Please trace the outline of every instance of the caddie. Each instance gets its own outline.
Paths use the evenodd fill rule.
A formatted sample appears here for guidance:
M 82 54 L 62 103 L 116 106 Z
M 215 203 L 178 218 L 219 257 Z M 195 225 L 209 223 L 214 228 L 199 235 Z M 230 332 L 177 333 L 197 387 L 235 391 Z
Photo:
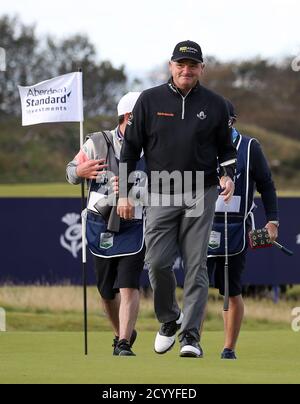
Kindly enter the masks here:
M 87 212 L 87 236 L 88 246 L 94 257 L 97 285 L 106 312 L 115 335 L 113 343 L 113 355 L 118 356 L 135 356 L 131 348 L 137 336 L 135 328 L 139 307 L 139 287 L 140 275 L 144 266 L 144 229 L 142 204 L 136 206 L 133 220 L 121 220 L 116 213 L 116 200 L 115 195 L 118 190 L 118 168 L 125 129 L 130 118 L 135 104 L 141 93 L 136 92 L 130 92 L 121 98 L 117 108 L 119 123 L 118 127 L 113 131 L 99 132 L 88 135 L 85 144 L 73 160 L 67 166 L 67 181 L 72 184 L 78 184 L 84 179 L 88 180 L 89 190 Z M 136 173 L 135 192 L 140 198 L 147 186 L 147 182 L 143 175 L 146 167 L 143 156 L 136 166 Z
M 260 145 L 256 139 L 242 135 L 233 126 L 237 118 L 233 105 L 227 100 L 230 118 L 230 124 L 233 142 L 237 150 L 237 169 L 235 181 L 235 192 L 231 201 L 226 207 L 228 214 L 228 236 L 229 258 L 229 311 L 224 313 L 225 344 L 221 359 L 236 359 L 235 350 L 244 315 L 244 304 L 242 296 L 242 286 L 241 277 L 246 265 L 246 255 L 248 244 L 248 233 L 254 225 L 253 211 L 255 210 L 254 197 L 256 189 L 261 195 L 267 222 L 266 226 L 271 240 L 275 241 L 278 236 L 279 221 L 278 216 L 278 204 L 276 192 L 271 172 Z M 212 285 L 219 289 L 220 294 L 224 296 L 225 233 L 224 216 L 225 208 L 222 197 L 218 198 L 214 222 L 209 244 L 208 259 L 208 269 Z

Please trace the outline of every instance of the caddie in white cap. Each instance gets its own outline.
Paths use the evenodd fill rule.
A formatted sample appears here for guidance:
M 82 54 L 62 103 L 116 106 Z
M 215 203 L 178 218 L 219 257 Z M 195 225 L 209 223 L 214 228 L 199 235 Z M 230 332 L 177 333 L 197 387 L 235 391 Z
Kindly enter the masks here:
M 135 356 L 131 349 L 137 335 L 135 328 L 139 305 L 139 285 L 140 276 L 144 266 L 144 258 L 145 252 L 144 243 L 143 206 L 136 207 L 134 220 L 122 222 L 116 212 L 116 207 L 107 204 L 103 205 L 106 196 L 118 193 L 118 167 L 125 130 L 137 100 L 140 96 L 140 92 L 129 92 L 120 99 L 117 108 L 119 124 L 115 130 L 90 134 L 82 148 L 72 161 L 67 166 L 67 181 L 72 184 L 80 184 L 83 178 L 89 181 L 89 194 L 87 210 L 87 238 L 88 246 L 94 257 L 97 285 L 103 304 L 115 336 L 113 343 L 113 356 Z M 136 195 L 142 195 L 148 184 L 141 179 L 141 172 L 145 170 L 145 159 L 141 158 L 136 167 L 137 173 L 135 184 L 132 188 Z M 113 173 L 114 177 L 110 178 L 108 173 Z
M 128 92 L 127 94 L 123 96 L 119 102 L 117 107 L 118 115 L 119 117 L 128 113 L 130 113 L 133 111 L 135 104 L 141 93 L 139 92 Z

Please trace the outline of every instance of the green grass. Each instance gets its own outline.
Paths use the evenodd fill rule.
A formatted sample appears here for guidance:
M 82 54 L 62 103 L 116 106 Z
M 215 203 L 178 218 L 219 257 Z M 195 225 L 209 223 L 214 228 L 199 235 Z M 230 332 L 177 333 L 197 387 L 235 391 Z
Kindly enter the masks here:
M 136 327 L 139 333 L 139 337 L 134 348 L 137 358 L 114 358 L 111 351 L 112 335 L 108 321 L 101 308 L 98 294 L 95 287 L 88 288 L 89 357 L 83 357 L 83 338 L 82 291 L 80 287 L 65 286 L 47 287 L 36 286 L 26 287 L 16 287 L 8 285 L 0 287 L 0 306 L 6 309 L 7 333 L 0 333 L 0 383 L 94 383 L 98 384 L 113 383 L 129 384 L 150 383 L 194 383 L 300 383 L 300 363 L 299 334 L 291 331 L 291 309 L 299 305 L 299 287 L 290 291 L 289 300 L 274 305 L 270 300 L 246 300 L 246 316 L 239 341 L 237 362 L 222 362 L 219 358 L 223 342 L 222 302 L 218 300 L 216 291 L 211 290 L 207 317 L 204 324 L 202 345 L 205 351 L 205 360 L 189 360 L 178 357 L 178 346 L 171 352 L 163 356 L 153 354 L 153 341 L 159 326 L 154 314 L 152 298 L 141 298 L 141 308 Z M 177 298 L 182 304 L 182 289 L 177 289 Z
M 41 286 L 37 285 L 27 286 L 2 285 L 0 289 L 0 307 L 5 309 L 7 319 L 6 323 L 8 332 L 29 332 L 34 331 L 47 332 L 82 331 L 82 288 L 75 286 Z M 288 291 L 287 299 L 283 299 L 275 305 L 271 299 L 256 300 L 252 299 L 245 299 L 246 314 L 242 329 L 249 331 L 254 330 L 259 331 L 286 329 L 290 325 L 292 308 L 300 306 L 299 294 L 300 288 L 294 287 Z M 88 303 L 88 323 L 90 331 L 109 331 L 110 327 L 108 320 L 103 310 L 96 287 L 90 286 L 87 291 Z M 208 308 L 205 323 L 205 331 L 221 331 L 223 326 L 222 311 L 222 300 L 215 289 L 209 289 L 209 295 Z M 140 309 L 137 326 L 140 331 L 156 331 L 158 326 L 154 311 L 153 299 L 150 295 L 147 299 L 141 293 Z M 182 289 L 178 288 L 176 292 L 179 303 L 182 307 L 183 293 Z
M 47 332 L 82 331 L 82 287 L 66 285 L 56 286 L 42 286 L 38 285 L 24 286 L 2 285 L 0 289 L 0 306 L 6 310 L 6 326 L 8 332 L 30 332 L 34 331 Z M 252 299 L 245 299 L 246 312 L 243 329 L 249 331 L 271 331 L 280 329 L 284 330 L 288 328 L 291 322 L 292 308 L 300 306 L 300 286 L 289 289 L 286 298 L 275 305 L 271 299 L 256 300 Z M 95 286 L 90 286 L 87 291 L 88 309 L 88 323 L 90 331 L 110 331 L 110 326 L 101 304 L 99 295 Z M 209 295 L 208 308 L 205 323 L 205 331 L 221 331 L 223 326 L 222 311 L 222 300 L 215 289 L 209 289 Z M 140 308 L 137 326 L 140 331 L 156 331 L 158 326 L 155 316 L 152 295 L 146 298 L 141 294 Z M 179 287 L 176 292 L 179 305 L 183 304 L 183 290 Z
M 0 197 L 65 197 L 69 197 L 71 198 L 80 197 L 81 193 L 81 189 L 80 186 L 73 186 L 67 183 L 38 183 L 34 184 L 0 184 Z M 286 190 L 278 191 L 278 195 L 282 197 L 300 197 L 300 190 L 293 189 L 295 190 Z
M 46 183 L 40 184 L 0 184 L 0 197 L 64 197 L 80 197 L 81 193 L 81 186 L 73 186 L 67 183 Z
M 200 360 L 182 358 L 178 357 L 178 344 L 174 350 L 163 356 L 155 355 L 153 351 L 153 341 L 155 334 L 151 332 L 144 332 L 140 334 L 134 349 L 137 356 L 130 358 L 113 357 L 111 353 L 111 333 L 105 332 L 89 334 L 89 357 L 84 357 L 83 352 L 83 337 L 81 333 L 0 333 L 0 383 L 25 384 L 59 383 L 76 384 L 80 383 L 107 384 L 113 383 L 128 384 L 156 383 L 161 384 L 169 383 L 174 384 L 235 383 L 246 384 L 251 383 L 284 384 L 299 383 L 300 377 L 300 363 L 299 334 L 287 331 L 251 332 L 243 332 L 241 336 L 238 350 L 239 360 L 234 362 L 220 360 L 219 356 L 223 341 L 223 332 L 206 332 L 203 337 L 203 347 L 205 351 L 205 358 Z
M 28 312 L 17 310 L 6 309 L 7 325 L 7 331 L 12 332 L 62 332 L 67 331 L 78 332 L 82 330 L 83 326 L 83 317 L 82 313 L 72 312 L 59 313 L 47 312 Z M 249 331 L 254 331 L 286 330 L 288 326 L 286 323 L 267 319 L 261 319 L 245 318 L 243 325 L 243 329 Z M 110 331 L 110 326 L 106 317 L 99 311 L 99 314 L 93 312 L 89 312 L 88 317 L 88 327 L 91 332 L 105 331 Z M 141 312 L 137 322 L 137 328 L 142 331 L 149 331 L 156 332 L 158 325 L 153 313 L 149 313 Z M 206 331 L 222 331 L 223 324 L 221 316 L 221 305 L 219 315 L 212 313 L 208 313 L 204 326 Z

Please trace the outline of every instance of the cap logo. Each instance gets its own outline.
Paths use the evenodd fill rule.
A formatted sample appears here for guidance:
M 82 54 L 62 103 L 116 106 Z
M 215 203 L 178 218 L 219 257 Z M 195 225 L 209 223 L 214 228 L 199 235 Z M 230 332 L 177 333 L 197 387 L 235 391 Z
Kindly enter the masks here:
M 181 47 L 179 50 L 179 51 L 184 53 L 188 52 L 193 53 L 198 53 L 198 50 L 194 48 L 185 46 L 186 47 Z

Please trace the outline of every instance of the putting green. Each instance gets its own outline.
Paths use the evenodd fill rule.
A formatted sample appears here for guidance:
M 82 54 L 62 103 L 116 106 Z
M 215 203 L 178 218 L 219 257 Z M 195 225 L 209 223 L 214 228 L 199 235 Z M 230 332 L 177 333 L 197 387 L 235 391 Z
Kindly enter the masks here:
M 156 355 L 152 349 L 155 332 L 141 332 L 134 348 L 137 357 L 112 357 L 111 352 L 111 344 L 112 334 L 106 332 L 89 334 L 89 356 L 85 357 L 83 353 L 83 337 L 81 333 L 0 333 L 0 383 L 38 383 L 87 383 L 104 384 L 115 383 L 119 384 L 166 383 L 176 384 L 229 383 L 300 383 L 300 355 L 299 344 L 300 334 L 288 331 L 242 332 L 238 351 L 239 361 L 223 361 L 219 359 L 223 336 L 221 332 L 206 332 L 203 338 L 203 347 L 205 351 L 205 359 L 197 359 L 179 358 L 178 353 L 178 345 L 170 352 L 163 356 Z
M 80 193 L 81 191 L 79 186 L 72 186 L 66 182 L 61 183 L 55 183 L 17 184 L 0 184 L 0 197 L 9 197 L 13 198 L 26 197 L 32 198 L 37 197 L 45 198 L 46 197 L 63 197 L 80 198 Z M 278 195 L 281 197 L 300 197 L 300 192 L 297 188 L 292 190 L 286 190 L 278 191 Z

